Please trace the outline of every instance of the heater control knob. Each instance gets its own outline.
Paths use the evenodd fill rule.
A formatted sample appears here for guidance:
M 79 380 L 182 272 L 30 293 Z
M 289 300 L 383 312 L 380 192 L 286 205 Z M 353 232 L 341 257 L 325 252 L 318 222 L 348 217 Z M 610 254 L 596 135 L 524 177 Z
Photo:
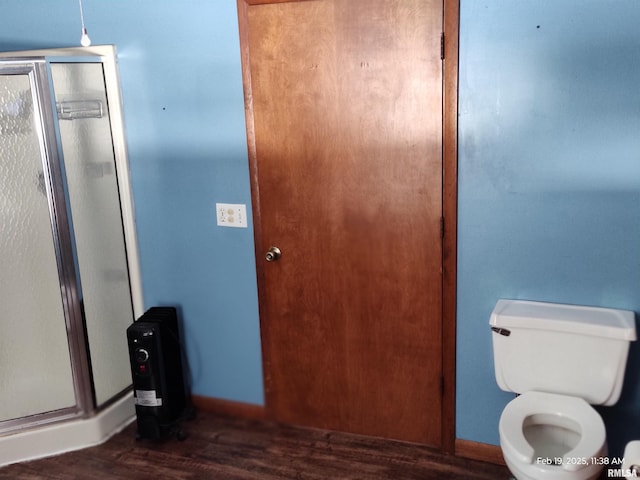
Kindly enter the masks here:
M 135 360 L 139 363 L 144 363 L 149 359 L 149 355 L 148 351 L 142 348 L 138 348 L 135 352 Z

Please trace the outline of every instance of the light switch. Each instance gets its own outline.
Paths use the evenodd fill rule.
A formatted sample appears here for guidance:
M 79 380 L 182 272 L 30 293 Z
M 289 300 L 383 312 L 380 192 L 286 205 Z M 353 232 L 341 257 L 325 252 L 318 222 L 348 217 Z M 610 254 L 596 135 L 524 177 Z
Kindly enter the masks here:
M 247 228 L 247 223 L 246 204 L 234 204 L 216 203 L 217 221 L 218 226 L 226 227 Z

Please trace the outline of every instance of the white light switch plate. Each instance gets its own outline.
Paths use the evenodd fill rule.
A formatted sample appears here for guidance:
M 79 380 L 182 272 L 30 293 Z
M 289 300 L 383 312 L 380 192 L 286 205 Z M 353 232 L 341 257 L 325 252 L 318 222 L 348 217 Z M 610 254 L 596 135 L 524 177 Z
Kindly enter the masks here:
M 217 225 L 225 227 L 247 228 L 247 223 L 246 204 L 234 204 L 216 203 L 217 221 Z

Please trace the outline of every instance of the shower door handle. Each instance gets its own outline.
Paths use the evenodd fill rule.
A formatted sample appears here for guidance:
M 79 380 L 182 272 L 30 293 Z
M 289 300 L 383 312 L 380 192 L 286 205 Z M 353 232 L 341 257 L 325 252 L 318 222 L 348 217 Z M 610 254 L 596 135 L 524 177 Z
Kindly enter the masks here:
M 282 253 L 278 247 L 273 246 L 269 248 L 270 249 L 266 252 L 265 257 L 266 261 L 271 262 L 277 261 L 281 257 Z

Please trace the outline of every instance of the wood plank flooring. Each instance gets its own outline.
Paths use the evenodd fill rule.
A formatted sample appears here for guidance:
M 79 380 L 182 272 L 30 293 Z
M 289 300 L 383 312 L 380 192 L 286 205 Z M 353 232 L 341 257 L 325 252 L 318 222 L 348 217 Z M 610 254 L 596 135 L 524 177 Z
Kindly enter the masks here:
M 182 425 L 189 438 L 181 442 L 172 438 L 159 443 L 135 439 L 135 424 L 131 425 L 102 445 L 45 459 L 0 468 L 0 479 L 45 479 L 174 480 L 202 479 L 237 480 L 271 480 L 282 479 L 305 480 L 422 480 L 439 479 L 498 480 L 510 478 L 505 467 L 438 454 L 424 446 L 369 437 L 327 431 L 286 426 L 271 422 L 230 418 L 199 412 L 196 419 Z

